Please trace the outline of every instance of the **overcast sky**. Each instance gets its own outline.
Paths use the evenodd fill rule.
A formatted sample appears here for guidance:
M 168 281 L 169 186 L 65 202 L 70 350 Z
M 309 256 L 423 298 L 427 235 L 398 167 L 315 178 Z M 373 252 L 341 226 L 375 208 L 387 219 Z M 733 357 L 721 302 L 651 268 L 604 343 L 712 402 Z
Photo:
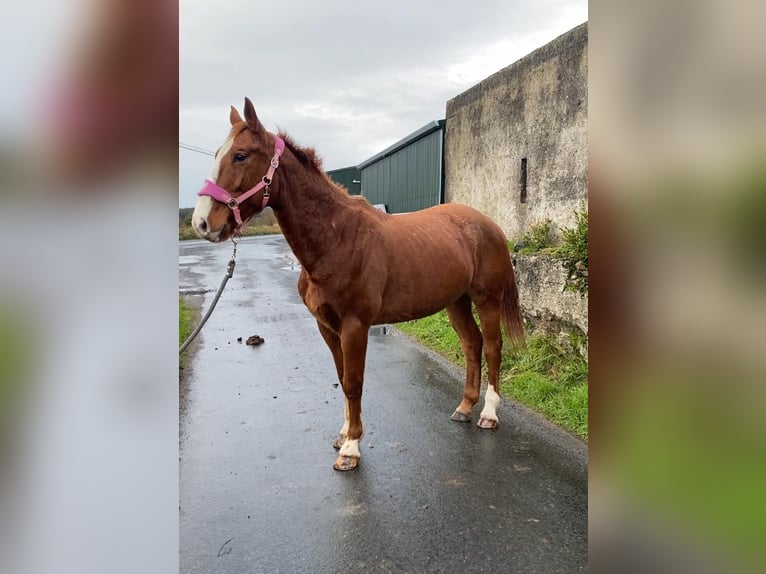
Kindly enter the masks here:
M 587 20 L 587 0 L 485 0 L 463 1 L 442 0 L 370 2 L 331 0 L 324 1 L 180 0 L 180 142 L 213 151 L 222 143 L 229 129 L 228 114 L 230 104 L 242 110 L 245 95 L 252 99 L 261 122 L 271 131 L 286 130 L 299 145 L 316 148 L 327 170 L 356 165 L 431 121 L 444 118 L 446 101 L 563 33 Z M 196 203 L 196 192 L 209 171 L 213 158 L 180 148 L 180 207 L 190 207 Z

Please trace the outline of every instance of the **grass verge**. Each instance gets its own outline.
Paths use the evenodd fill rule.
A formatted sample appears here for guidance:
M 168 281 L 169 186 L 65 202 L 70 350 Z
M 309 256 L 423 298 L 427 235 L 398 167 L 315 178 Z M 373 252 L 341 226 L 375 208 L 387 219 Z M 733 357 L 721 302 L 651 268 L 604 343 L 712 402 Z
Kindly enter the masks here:
M 509 344 L 504 344 L 501 367 L 501 392 L 523 404 L 539 412 L 556 424 L 584 439 L 588 439 L 588 363 L 575 351 L 566 349 L 552 339 L 540 336 L 527 337 L 527 349 L 516 353 L 512 352 Z M 448 359 L 464 367 L 465 361 L 457 335 L 451 327 L 445 311 L 441 311 L 435 315 L 396 325 L 399 329 Z M 578 348 L 577 341 L 572 341 L 572 348 Z M 484 377 L 486 381 L 486 364 Z
M 179 347 L 187 338 L 193 329 L 193 325 L 195 316 L 194 310 L 189 306 L 183 298 L 179 297 Z M 183 362 L 184 358 L 182 354 L 179 358 L 179 368 L 183 368 Z
M 183 343 L 191 332 L 193 327 L 192 324 L 193 318 L 193 314 L 192 310 L 183 298 L 179 297 L 179 345 Z

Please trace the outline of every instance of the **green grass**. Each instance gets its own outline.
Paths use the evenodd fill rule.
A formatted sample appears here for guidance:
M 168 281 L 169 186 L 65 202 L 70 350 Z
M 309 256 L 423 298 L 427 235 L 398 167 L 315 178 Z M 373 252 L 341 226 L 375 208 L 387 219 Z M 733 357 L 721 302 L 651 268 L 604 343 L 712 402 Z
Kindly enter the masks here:
M 198 237 L 194 231 L 191 227 L 179 227 L 179 240 L 185 240 L 198 239 Z
M 179 347 L 191 333 L 195 325 L 195 321 L 197 320 L 197 314 L 193 308 L 186 303 L 183 298 L 179 297 Z M 182 354 L 179 358 L 179 367 L 181 370 L 184 366 L 184 357 Z
M 192 331 L 193 327 L 193 311 L 183 299 L 179 297 L 179 345 L 183 343 Z
M 539 412 L 558 425 L 587 440 L 588 435 L 588 369 L 586 361 L 575 351 L 567 350 L 549 338 L 534 336 L 527 338 L 527 349 L 514 353 L 507 342 L 504 346 L 501 367 L 501 392 L 523 404 Z M 396 325 L 400 330 L 464 368 L 465 362 L 457 335 L 449 324 L 446 312 L 442 311 L 429 317 Z M 577 348 L 579 341 L 572 339 L 572 347 Z M 486 364 L 484 377 L 486 381 Z
M 465 359 L 460 346 L 459 338 L 450 325 L 445 312 L 441 312 L 418 320 L 398 324 L 397 328 L 416 339 L 423 344 L 461 366 L 465 367 Z

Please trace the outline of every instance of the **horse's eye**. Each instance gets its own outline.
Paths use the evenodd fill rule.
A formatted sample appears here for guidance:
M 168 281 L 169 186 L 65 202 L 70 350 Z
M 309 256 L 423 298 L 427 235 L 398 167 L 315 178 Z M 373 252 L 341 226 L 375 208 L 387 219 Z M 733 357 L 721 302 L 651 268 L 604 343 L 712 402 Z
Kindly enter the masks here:
M 238 153 L 234 155 L 234 162 L 241 162 L 245 160 L 246 159 L 246 155 L 241 153 Z

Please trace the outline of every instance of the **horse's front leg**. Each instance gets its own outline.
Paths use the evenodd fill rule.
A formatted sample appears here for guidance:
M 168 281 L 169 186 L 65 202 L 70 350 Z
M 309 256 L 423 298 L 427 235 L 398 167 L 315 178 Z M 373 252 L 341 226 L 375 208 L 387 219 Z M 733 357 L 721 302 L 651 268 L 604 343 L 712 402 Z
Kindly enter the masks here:
M 346 318 L 342 323 L 340 337 L 343 361 L 343 373 L 342 384 L 345 397 L 345 421 L 344 428 L 347 432 L 345 441 L 341 445 L 339 454 L 333 466 L 337 470 L 352 470 L 358 466 L 360 455 L 359 443 L 364 431 L 361 415 L 361 402 L 369 326 L 356 318 Z
M 342 384 L 343 380 L 343 354 L 339 335 L 334 331 L 317 320 L 318 327 L 321 334 L 332 354 L 339 382 Z M 344 396 L 344 424 L 333 443 L 334 449 L 340 449 L 347 437 L 348 433 L 349 420 L 348 411 L 348 403 Z

